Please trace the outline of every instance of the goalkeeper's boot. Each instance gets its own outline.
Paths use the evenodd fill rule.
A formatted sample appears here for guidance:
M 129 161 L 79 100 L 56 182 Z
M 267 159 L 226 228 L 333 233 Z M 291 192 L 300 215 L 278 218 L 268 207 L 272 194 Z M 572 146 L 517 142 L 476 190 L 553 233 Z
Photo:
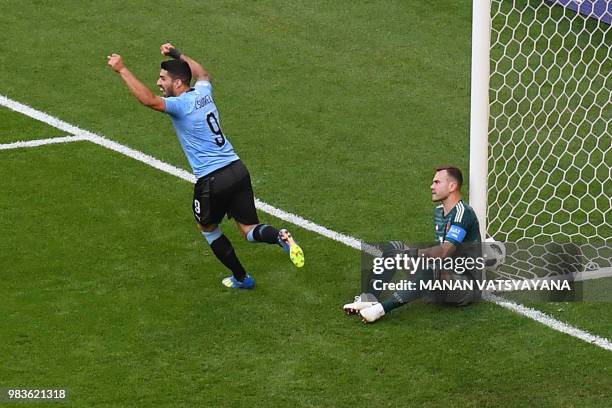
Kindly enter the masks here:
M 251 289 L 255 287 L 255 279 L 251 276 L 247 274 L 243 281 L 238 281 L 234 276 L 230 276 L 223 279 L 222 282 L 223 285 L 229 288 L 242 289 Z
M 372 323 L 378 320 L 384 316 L 385 312 L 382 304 L 378 303 L 370 307 L 363 309 L 359 312 L 361 316 L 364 323 Z
M 290 259 L 295 266 L 299 268 L 303 267 L 305 262 L 303 250 L 301 248 L 293 238 L 290 232 L 286 229 L 279 230 L 278 242 L 285 252 L 289 254 Z
M 378 302 L 375 296 L 369 293 L 363 293 L 360 295 L 354 297 L 354 302 L 343 305 L 343 310 L 346 314 L 351 315 L 357 315 L 361 310 L 372 306 L 378 303 Z

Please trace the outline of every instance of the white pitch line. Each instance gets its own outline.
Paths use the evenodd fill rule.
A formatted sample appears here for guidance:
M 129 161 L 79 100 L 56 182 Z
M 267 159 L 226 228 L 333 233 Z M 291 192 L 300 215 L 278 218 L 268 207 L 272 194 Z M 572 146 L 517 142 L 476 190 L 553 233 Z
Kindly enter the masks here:
M 99 145 L 120 153 L 187 181 L 195 183 L 195 176 L 183 169 L 178 168 L 144 153 L 126 146 L 63 121 L 50 115 L 8 98 L 0 94 L 0 105 L 1 105 L 69 133 L 76 135 Z M 607 339 L 594 335 L 565 323 L 534 309 L 526 307 L 496 296 L 488 295 L 487 300 L 545 325 L 551 328 L 612 352 L 612 343 Z M 280 209 L 256 199 L 256 205 L 258 209 L 278 218 L 319 234 L 355 249 L 361 250 L 362 241 L 350 236 L 336 232 L 299 216 Z
M 194 184 L 196 180 L 194 175 L 187 171 L 162 161 L 144 153 L 68 123 L 50 115 L 4 96 L 0 94 L 0 104 L 8 108 L 66 132 L 79 136 L 94 143 L 132 158 Z M 256 207 L 262 211 L 288 222 L 314 232 L 331 239 L 342 243 L 354 249 L 361 250 L 361 240 L 334 231 L 303 218 L 295 214 L 290 213 L 255 198 Z
M 59 137 L 43 139 L 32 140 L 24 141 L 19 141 L 6 144 L 0 144 L 0 150 L 4 150 L 24 148 L 29 148 L 52 144 L 67 143 L 85 140 L 88 140 L 82 136 L 66 136 L 64 137 Z
M 4 106 L 14 111 L 18 112 L 66 132 L 77 136 L 83 130 L 70 124 L 41 111 L 35 109 L 29 106 L 13 100 L 3 95 L 0 95 L 0 105 Z
M 182 179 L 191 183 L 195 183 L 196 179 L 194 175 L 187 171 L 179 168 L 155 158 L 142 152 L 95 134 L 88 132 L 86 134 L 87 139 L 93 143 L 122 154 L 136 160 L 162 171 Z
M 545 313 L 525 306 L 495 295 L 487 294 L 484 298 L 495 303 L 500 306 L 535 320 L 555 330 L 569 335 L 612 352 L 612 342 L 607 339 L 590 333 L 560 321 Z
M 350 247 L 361 250 L 361 241 L 347 235 L 336 232 L 292 213 L 287 212 L 262 201 L 256 198 L 255 201 L 256 208 L 275 217 L 303 228 L 317 233 L 333 240 L 341 242 Z M 87 139 L 94 143 L 120 153 L 137 160 L 162 171 L 192 183 L 196 183 L 196 177 L 191 173 L 183 169 L 178 168 L 144 153 L 98 135 L 88 133 Z

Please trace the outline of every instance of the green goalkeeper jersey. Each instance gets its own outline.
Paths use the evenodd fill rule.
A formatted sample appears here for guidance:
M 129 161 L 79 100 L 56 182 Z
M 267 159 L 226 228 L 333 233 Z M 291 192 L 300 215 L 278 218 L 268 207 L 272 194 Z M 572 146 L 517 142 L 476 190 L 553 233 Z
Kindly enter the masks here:
M 481 239 L 478 220 L 474 211 L 469 205 L 460 200 L 451 210 L 448 214 L 444 215 L 444 210 L 442 204 L 434 209 L 435 233 L 436 239 L 438 243 L 450 242 L 458 248 L 451 257 L 455 258 L 471 258 L 475 260 L 483 254 L 480 245 Z M 480 270 L 475 267 L 473 268 L 464 268 L 463 272 L 454 271 L 459 274 L 468 274 L 477 279 L 481 275 Z
M 437 206 L 434 211 L 435 235 L 436 241 L 440 243 L 447 242 L 453 243 L 454 245 L 459 246 L 464 243 L 472 243 L 481 242 L 481 239 L 478 220 L 474 211 L 469 205 L 460 200 L 451 210 L 448 214 L 444 215 L 444 210 L 442 205 Z

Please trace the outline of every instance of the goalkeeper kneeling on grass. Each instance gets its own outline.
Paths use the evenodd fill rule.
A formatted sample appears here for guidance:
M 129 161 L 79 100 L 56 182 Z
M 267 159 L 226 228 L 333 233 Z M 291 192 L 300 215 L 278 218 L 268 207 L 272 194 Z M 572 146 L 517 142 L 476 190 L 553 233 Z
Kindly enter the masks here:
M 383 253 L 382 258 L 394 258 L 398 255 L 409 254 L 412 265 L 408 279 L 414 283 L 410 289 L 396 291 L 387 300 L 379 302 L 380 284 L 377 289 L 370 283 L 370 292 L 356 297 L 354 302 L 342 306 L 347 314 L 360 315 L 365 323 L 373 323 L 392 310 L 425 296 L 435 302 L 459 306 L 471 303 L 481 298 L 476 284 L 466 285 L 462 283 L 479 279 L 481 271 L 476 261 L 470 262 L 470 268 L 462 262 L 469 258 L 476 259 L 481 255 L 479 224 L 474 211 L 461 197 L 461 189 L 463 178 L 461 171 L 454 166 L 443 166 L 436 169 L 431 187 L 432 201 L 440 204 L 434 210 L 434 222 L 435 238 L 438 245 L 423 249 L 411 249 L 395 244 L 389 245 Z M 395 269 L 384 271 L 377 279 L 389 282 L 395 273 Z M 446 268 L 449 260 L 458 260 L 462 257 L 461 268 Z M 427 267 L 433 265 L 444 265 L 444 268 Z M 435 290 L 447 287 L 455 287 L 448 290 Z M 474 290 L 460 290 L 471 286 Z

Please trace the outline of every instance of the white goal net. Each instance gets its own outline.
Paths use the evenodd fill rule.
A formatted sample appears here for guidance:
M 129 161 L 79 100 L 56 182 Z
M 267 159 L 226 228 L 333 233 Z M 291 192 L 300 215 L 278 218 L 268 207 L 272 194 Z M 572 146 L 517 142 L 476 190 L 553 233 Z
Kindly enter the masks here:
M 499 241 L 538 244 L 555 243 L 593 244 L 592 253 L 587 255 L 588 261 L 602 268 L 610 267 L 610 256 L 605 244 L 612 244 L 612 137 L 610 125 L 612 118 L 611 94 L 612 88 L 612 28 L 601 13 L 601 5 L 612 8 L 612 1 L 590 1 L 591 11 L 579 13 L 567 7 L 567 3 L 581 4 L 589 1 L 491 0 L 491 9 L 488 146 L 487 234 Z

